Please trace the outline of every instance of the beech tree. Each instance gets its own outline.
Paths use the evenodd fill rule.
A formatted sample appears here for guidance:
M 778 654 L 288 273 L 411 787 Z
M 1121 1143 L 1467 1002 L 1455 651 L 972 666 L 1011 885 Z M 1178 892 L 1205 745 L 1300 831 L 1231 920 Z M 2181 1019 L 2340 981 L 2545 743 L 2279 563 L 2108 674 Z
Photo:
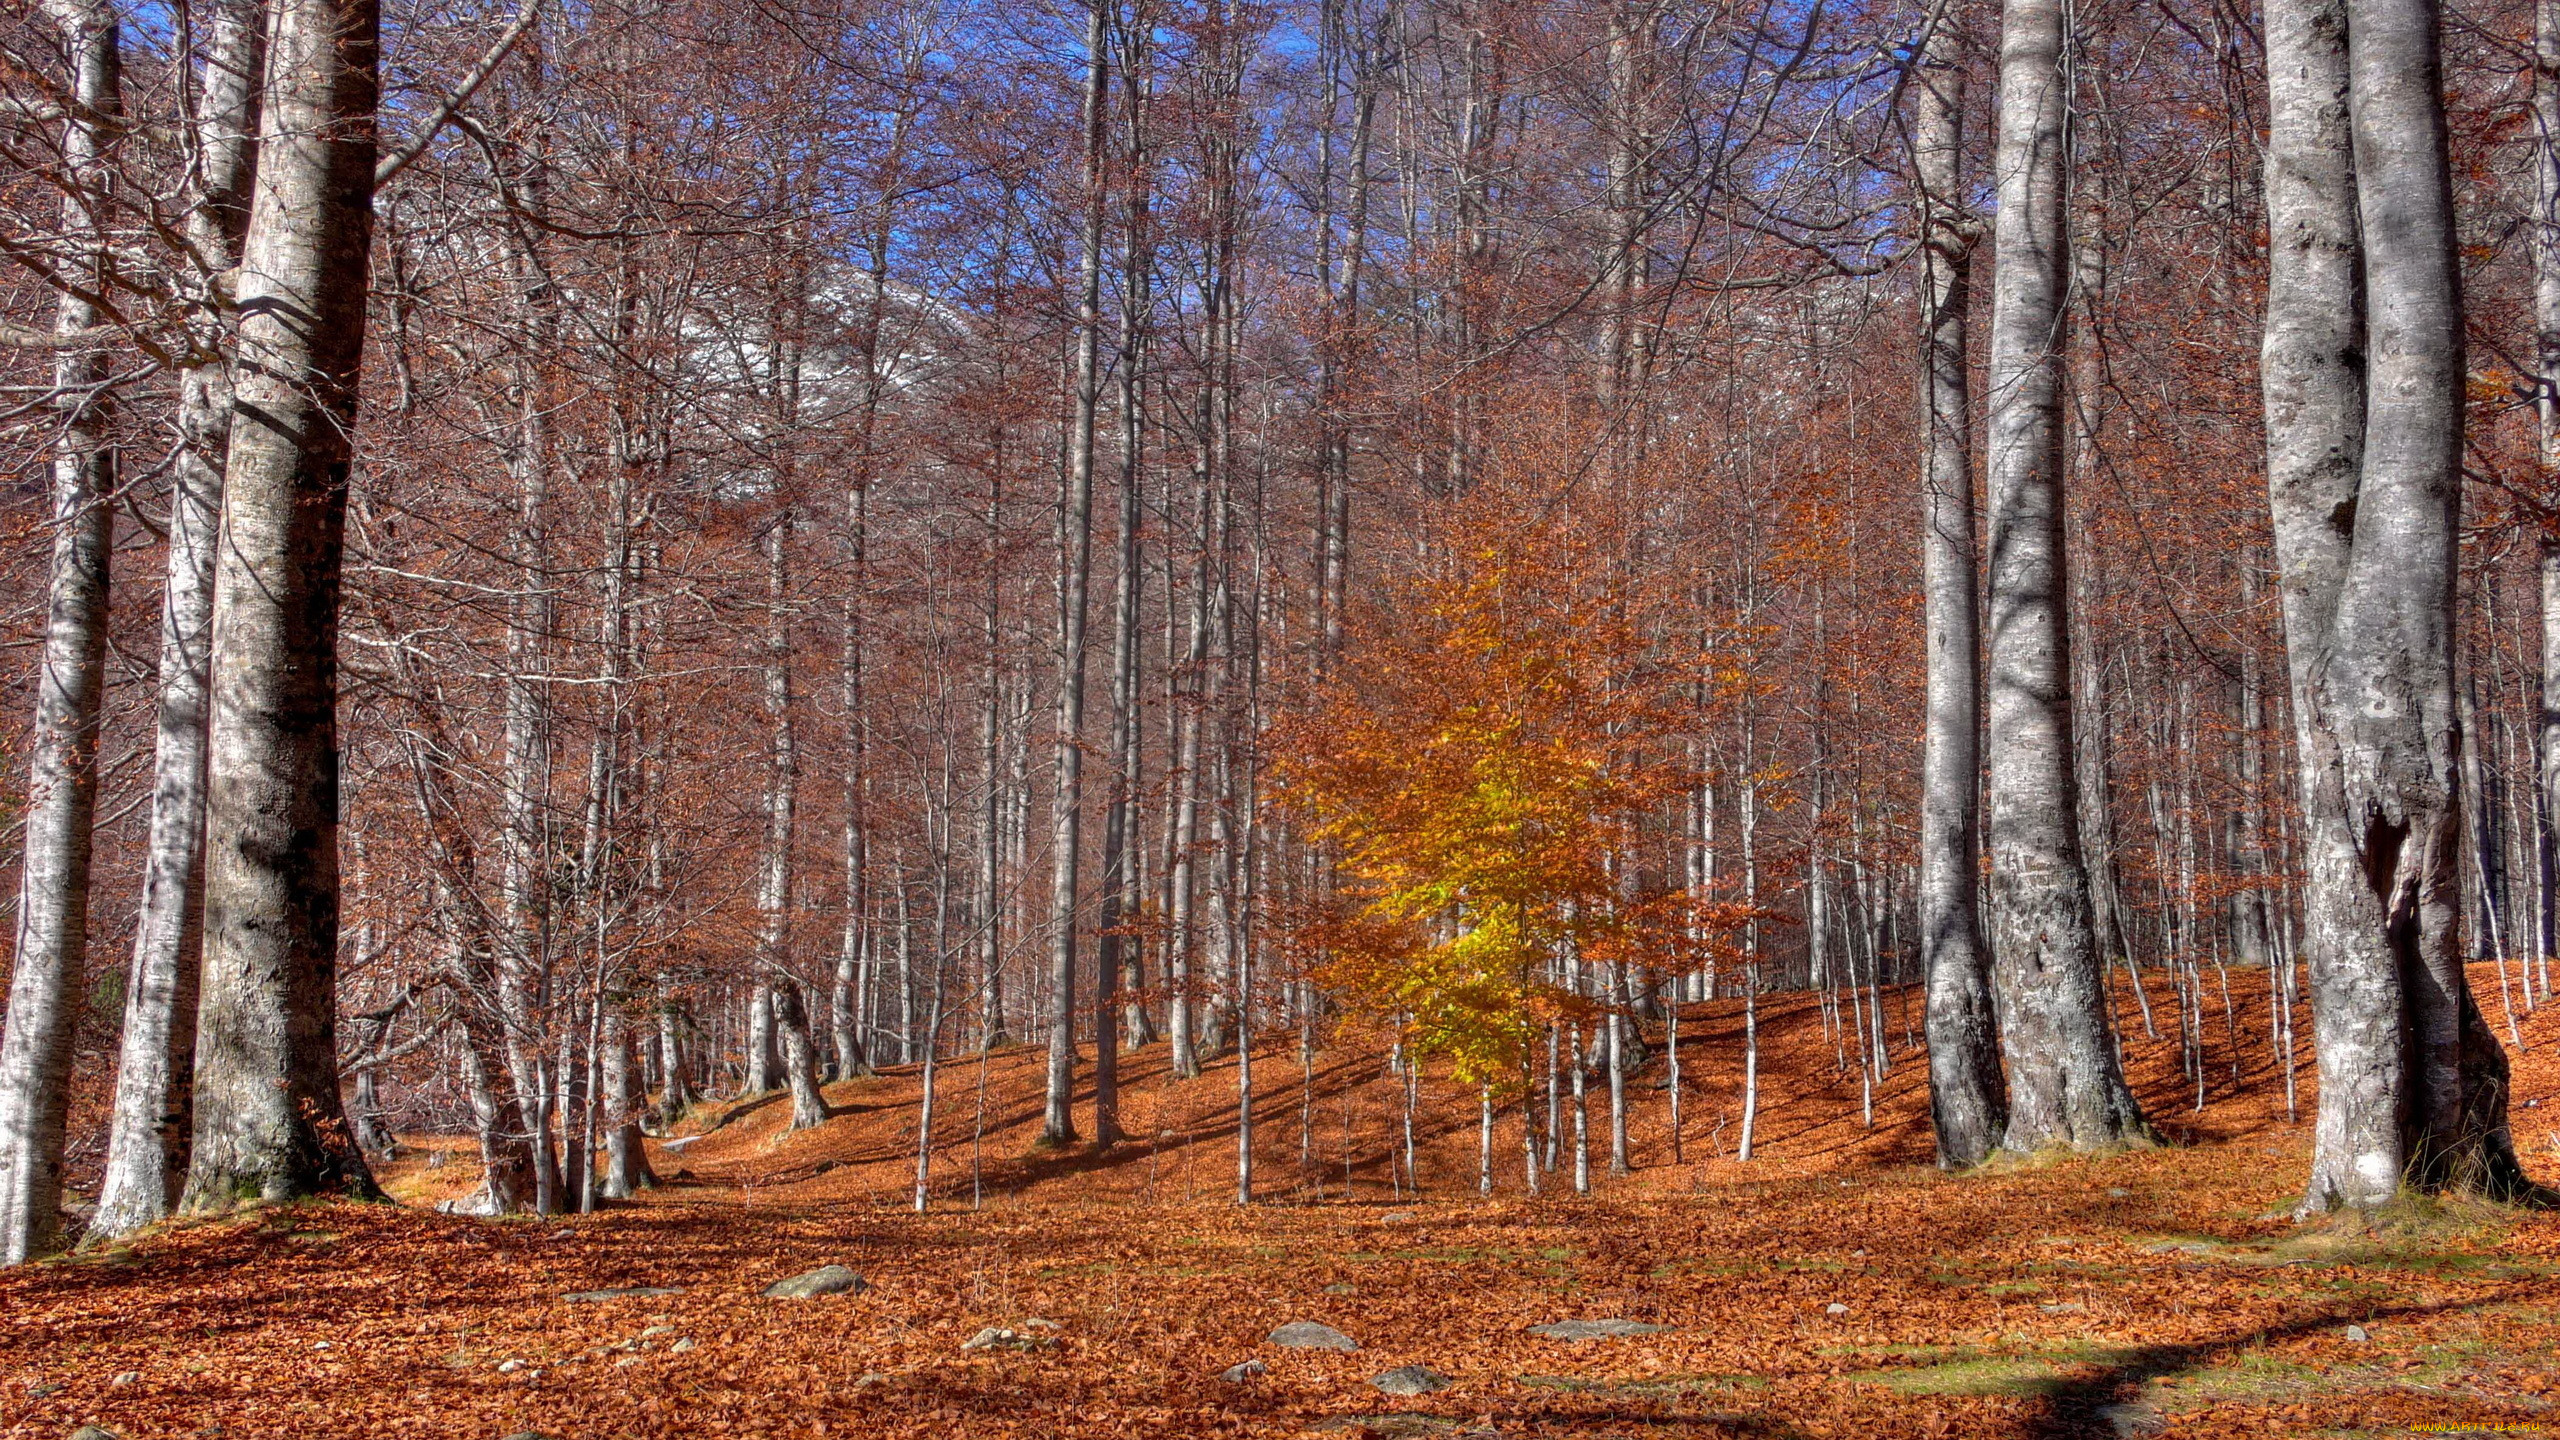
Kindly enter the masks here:
M 2272 243 L 2263 362 L 2269 469 L 2300 761 L 2299 800 L 2306 829 L 2305 946 L 2322 1083 L 2306 1212 L 2387 1204 L 2405 1184 L 2515 1197 L 2526 1185 L 2507 1130 L 2507 1059 L 2471 994 L 2456 935 L 2461 823 L 2452 645 L 2464 414 L 2464 340 L 2435 7 L 2428 0 L 2289 1 L 2269 7 L 2270 134 L 2266 180 Z
M 241 349 L 215 570 L 202 993 L 197 1043 L 193 1137 L 182 1208 L 200 1212 L 316 1194 L 372 1195 L 373 1176 L 343 1117 L 336 1039 L 339 896 L 338 617 L 350 453 L 364 346 L 377 144 L 378 11 L 371 0 L 276 0 L 270 11 L 259 153 L 237 287 Z
M 2068 594 L 2062 526 L 2060 338 L 2065 265 L 2064 30 L 2060 0 L 2005 0 L 2000 51 L 1999 131 L 1993 162 L 1998 193 L 1988 379 L 1989 659 L 1986 750 L 1991 868 L 1990 938 L 2008 1090 L 2004 1147 L 2025 1152 L 2056 1145 L 2087 1150 L 2142 1138 L 2148 1133 L 2110 1037 L 2087 878 L 2078 839 L 2066 613 Z

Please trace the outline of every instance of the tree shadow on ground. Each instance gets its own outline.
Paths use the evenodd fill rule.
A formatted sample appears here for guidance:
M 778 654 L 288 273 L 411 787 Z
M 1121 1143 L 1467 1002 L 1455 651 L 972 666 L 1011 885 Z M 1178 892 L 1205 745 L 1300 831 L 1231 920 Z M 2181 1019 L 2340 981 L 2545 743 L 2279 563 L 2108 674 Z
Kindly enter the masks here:
M 2110 1416 L 2111 1408 L 2135 1403 L 2142 1387 L 2150 1382 L 2201 1370 L 2222 1358 L 2272 1342 L 2294 1339 L 2354 1322 L 2421 1319 L 2473 1311 L 2499 1302 L 2486 1297 L 2469 1301 L 2356 1309 L 2352 1313 L 2331 1309 L 2277 1326 L 2264 1327 L 2212 1340 L 2136 1347 L 2082 1379 L 2060 1381 L 2045 1392 L 2045 1406 L 2030 1422 L 2027 1433 L 2034 1440 L 2109 1440 L 2136 1431 L 2119 1427 Z

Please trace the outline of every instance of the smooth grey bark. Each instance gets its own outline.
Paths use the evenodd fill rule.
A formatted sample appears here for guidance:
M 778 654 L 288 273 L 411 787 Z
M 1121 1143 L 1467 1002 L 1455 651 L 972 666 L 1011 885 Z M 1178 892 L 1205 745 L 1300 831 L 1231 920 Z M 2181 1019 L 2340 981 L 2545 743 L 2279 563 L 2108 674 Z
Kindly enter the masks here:
M 622 1199 L 657 1182 L 648 1162 L 638 1116 L 645 1103 L 641 1085 L 636 1083 L 629 1022 L 619 1008 L 607 1010 L 602 1022 L 601 1084 L 605 1132 L 605 1164 L 599 1192 L 604 1198 Z
M 792 1130 L 823 1124 L 828 1112 L 816 1080 L 816 1061 L 807 1012 L 790 958 L 794 871 L 792 850 L 796 825 L 797 757 L 789 616 L 789 549 L 795 518 L 787 507 L 767 526 L 761 538 L 765 561 L 769 615 L 764 638 L 763 704 L 768 728 L 766 827 L 759 874 L 758 989 L 754 1002 L 762 1037 L 750 1039 L 750 1090 L 772 1087 L 769 1072 L 759 1086 L 753 1071 L 770 1063 L 776 1049 L 793 1101 Z
M 1140 727 L 1143 563 L 1141 488 L 1144 482 L 1144 317 L 1149 295 L 1148 194 L 1143 182 L 1146 86 L 1141 83 L 1142 43 L 1133 33 L 1127 83 L 1132 178 L 1124 215 L 1127 253 L 1119 344 L 1121 458 L 1118 502 L 1111 649 L 1110 789 L 1105 819 L 1096 965 L 1095 1145 L 1106 1148 L 1122 1139 L 1118 1110 L 1118 1059 L 1122 1045 L 1144 1042 L 1145 1014 L 1135 1002 L 1120 1013 L 1118 993 L 1141 989 L 1139 940 L 1128 930 L 1139 842 L 1137 800 L 1142 750 Z
M 179 374 L 177 419 L 181 443 L 174 457 L 158 664 L 153 791 L 142 885 L 101 1190 L 84 1244 L 126 1236 L 167 1216 L 185 1172 L 200 938 L 210 634 L 214 549 L 233 400 L 228 337 L 212 278 L 237 264 L 254 164 L 263 15 L 254 0 L 226 0 L 215 9 L 197 101 L 184 234 L 204 277 L 192 361 Z
M 1995 996 L 2010 1095 L 2004 1146 L 2024 1152 L 2055 1146 L 2090 1149 L 2141 1139 L 2148 1133 L 2122 1072 L 2110 1037 L 2087 878 L 2077 832 L 2062 499 L 2059 346 L 2064 285 L 2068 89 L 2062 66 L 2064 30 L 2060 0 L 2009 0 L 2004 4 L 1996 162 L 1998 205 L 1989 365 L 1989 559 L 1988 808 Z
M 2560 0 L 2536 0 L 2531 100 L 2534 119 L 2534 359 L 2540 460 L 2546 476 L 2560 475 Z M 2539 898 L 2535 952 L 2544 997 L 2550 992 L 2549 957 L 2560 948 L 2560 862 L 2560 743 L 2560 533 L 2545 532 L 2539 550 L 2541 634 L 2536 858 Z
M 817 1051 L 799 981 L 785 976 L 772 983 L 772 1007 L 786 1083 L 792 1098 L 791 1130 L 807 1129 L 823 1123 L 830 1114 L 818 1082 Z
M 772 1018 L 772 1000 L 769 988 L 759 979 L 747 999 L 742 1087 L 745 1094 L 762 1094 L 774 1089 L 777 1055 Z
M 1092 0 L 1087 25 L 1087 81 L 1083 100 L 1085 208 L 1080 259 L 1075 387 L 1058 526 L 1058 689 L 1055 718 L 1049 919 L 1050 1006 L 1046 1095 L 1041 1142 L 1060 1146 L 1078 1139 L 1071 1109 L 1074 1084 L 1076 1011 L 1075 989 L 1082 827 L 1082 749 L 1096 423 L 1101 376 L 1099 347 L 1108 57 L 1107 0 Z
M 1997 1148 L 2006 1114 L 1989 971 L 1977 906 L 1979 887 L 1979 627 L 1966 323 L 1969 260 L 1975 236 L 1964 215 L 1961 165 L 1965 59 L 1954 16 L 1943 9 L 1934 19 L 1913 79 L 1912 156 L 1921 210 L 1919 421 L 1923 429 L 1921 538 L 1926 639 L 1926 688 L 1921 793 L 1918 905 L 1937 1160 L 1948 1169 L 1978 1164 Z
M 52 399 L 58 414 L 52 471 L 51 555 L 44 645 L 31 736 L 20 903 L 5 1031 L 0 1031 L 0 1264 L 16 1264 L 60 1247 L 62 1166 L 79 983 L 86 956 L 94 807 L 109 595 L 116 452 L 107 437 L 111 366 L 99 349 L 66 344 L 55 356 Z M 72 248 L 86 253 L 56 299 L 56 333 L 77 336 L 102 318 L 93 299 L 106 277 L 107 256 L 93 207 L 103 204 L 107 157 L 121 124 L 121 34 L 114 10 L 101 0 L 47 0 L 46 13 L 60 31 L 71 69 L 70 91 L 84 112 L 65 120 L 63 225 Z
M 2529 1189 L 2507 1132 L 2507 1060 L 2468 991 L 2457 945 L 2459 795 L 2452 655 L 2464 393 L 2462 317 L 2435 7 L 2431 0 L 2279 0 L 2268 7 L 2271 128 L 2266 177 L 2272 240 L 2262 372 L 2269 439 L 2269 473 L 2297 728 L 2307 864 L 2305 931 L 2321 1087 L 2305 1213 L 2385 1205 L 2404 1184 L 2515 1196 Z
M 378 17 L 375 0 L 276 0 L 271 9 L 260 154 L 239 279 L 240 361 L 215 579 L 203 972 L 191 1165 L 181 1208 L 195 1213 L 316 1194 L 375 1195 L 373 1178 L 345 1123 L 338 1083 L 335 1036 L 339 802 L 336 718 L 338 611 L 352 431 L 363 347 L 376 140 Z

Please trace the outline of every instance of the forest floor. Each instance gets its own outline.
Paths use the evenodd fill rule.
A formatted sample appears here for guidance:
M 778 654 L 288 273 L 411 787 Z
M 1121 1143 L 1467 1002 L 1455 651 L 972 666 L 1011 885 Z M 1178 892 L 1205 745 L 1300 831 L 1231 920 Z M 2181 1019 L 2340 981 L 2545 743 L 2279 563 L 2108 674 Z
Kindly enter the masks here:
M 1672 1158 L 1659 1054 L 1630 1087 L 1636 1173 L 1523 1194 L 1516 1112 L 1497 1129 L 1498 1193 L 1477 1196 L 1473 1098 L 1434 1085 L 1421 1105 L 1421 1194 L 1388 1187 L 1397 1094 L 1375 1049 L 1346 1040 L 1316 1054 L 1311 1079 L 1289 1040 L 1255 1052 L 1260 1204 L 1234 1208 L 1234 1061 L 1174 1083 L 1159 1044 L 1130 1058 L 1123 1111 L 1136 1140 L 1105 1154 L 1035 1151 L 1041 1058 L 1026 1047 L 940 1067 L 933 1213 L 910 1211 L 919 1078 L 913 1066 L 829 1089 L 835 1119 L 785 1136 L 786 1102 L 711 1108 L 701 1138 L 651 1155 L 666 1184 L 633 1203 L 570 1219 L 467 1220 L 428 1208 L 476 1179 L 465 1141 L 425 1137 L 385 1180 L 404 1205 L 300 1206 L 168 1229 L 131 1246 L 0 1273 L 0 1435 L 58 1438 L 89 1422 L 124 1436 L 1045 1436 L 1970 1436 L 2560 1434 L 2560 1216 L 2450 1205 L 2370 1228 L 2297 1227 L 2284 1215 L 2308 1163 L 2309 1065 L 2289 1124 L 2257 977 L 2234 974 L 2229 1017 L 2207 975 L 2205 1104 L 2179 1066 L 2166 984 L 2152 975 L 2158 1042 L 2125 1002 L 2129 1060 L 2164 1147 L 1950 1177 L 1930 1167 L 1923 1062 L 1889 996 L 1893 1066 L 1866 1121 L 1859 1082 L 1808 996 L 1767 999 L 1759 1155 L 1738 1162 L 1739 1006 L 1693 1007 L 1684 1026 L 1685 1159 Z M 2543 1180 L 2560 1177 L 2560 1005 L 2527 1023 L 2514 1109 L 2518 1144 Z M 851 1266 L 866 1288 L 821 1299 L 764 1299 L 764 1286 L 829 1262 Z M 1669 1328 L 1575 1343 L 1526 1333 L 1542 1322 L 1608 1317 Z M 1299 1319 L 1338 1326 L 1357 1351 L 1278 1349 L 1265 1337 Z M 1398 1399 L 1370 1382 L 1406 1364 L 1437 1371 L 1449 1388 Z M 1606 1171 L 1606 1090 L 1593 1090 L 1594 1169 Z M 988 1326 L 1014 1332 L 1013 1344 L 963 1349 Z

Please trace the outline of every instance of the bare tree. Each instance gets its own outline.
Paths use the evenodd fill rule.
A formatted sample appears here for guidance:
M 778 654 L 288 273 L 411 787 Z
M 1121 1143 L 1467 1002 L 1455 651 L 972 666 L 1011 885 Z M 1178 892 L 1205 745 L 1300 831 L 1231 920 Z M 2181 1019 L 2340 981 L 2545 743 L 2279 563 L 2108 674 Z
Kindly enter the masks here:
M 154 786 L 142 896 L 125 1012 L 105 1173 L 87 1244 L 128 1234 L 165 1217 L 184 1175 L 188 1124 L 186 1088 L 193 1059 L 205 809 L 206 713 L 214 551 L 224 458 L 232 422 L 232 380 L 226 322 L 213 279 L 237 264 L 254 164 L 263 14 L 255 0 L 226 0 L 215 9 L 191 138 L 184 235 L 203 280 L 191 361 L 179 372 L 178 423 L 182 443 L 175 456 L 160 640 Z
M 2508 1062 L 2469 992 L 2458 946 L 2459 789 L 2452 647 L 2464 416 L 2463 325 L 2437 27 L 2433 0 L 2280 0 L 2267 10 L 2271 122 L 2266 181 L 2273 244 L 2262 370 L 2269 438 L 2268 469 L 2295 707 L 2306 846 L 2306 938 L 2321 1086 L 2306 1212 L 2386 1204 L 2405 1184 L 2516 1196 L 2527 1188 L 2506 1124 Z
M 1912 156 L 1921 214 L 1923 274 L 1920 279 L 1923 587 L 1927 629 L 1927 705 L 1922 766 L 1919 903 L 1934 1122 L 1939 1163 L 1952 1168 L 1980 1163 L 2000 1144 L 2004 1105 L 1990 979 L 1976 899 L 1979 887 L 1979 637 L 1966 333 L 1967 271 L 1975 234 L 1962 205 L 1963 39 L 1948 0 L 1932 18 L 1913 81 Z
M 350 443 L 364 343 L 376 145 L 378 14 L 375 0 L 276 0 L 270 11 L 260 154 L 237 289 L 240 324 L 239 417 L 228 446 L 222 533 L 215 571 L 203 975 L 192 1152 L 182 1208 L 201 1212 L 319 1193 L 374 1194 L 372 1175 L 343 1118 L 335 1041 L 339 797 L 336 658 Z
M 86 956 L 91 863 L 117 454 L 107 435 L 112 367 L 104 345 L 80 341 L 105 319 L 109 260 L 101 214 L 108 155 L 123 125 L 121 33 L 114 8 L 102 0 L 46 0 L 45 13 L 60 30 L 71 71 L 63 147 L 66 170 L 62 214 L 66 246 L 57 288 L 53 399 L 59 415 L 52 468 L 52 549 L 30 771 L 18 924 L 5 1030 L 0 1033 L 0 1264 L 16 1264 L 59 1247 L 63 1149 L 79 981 Z

